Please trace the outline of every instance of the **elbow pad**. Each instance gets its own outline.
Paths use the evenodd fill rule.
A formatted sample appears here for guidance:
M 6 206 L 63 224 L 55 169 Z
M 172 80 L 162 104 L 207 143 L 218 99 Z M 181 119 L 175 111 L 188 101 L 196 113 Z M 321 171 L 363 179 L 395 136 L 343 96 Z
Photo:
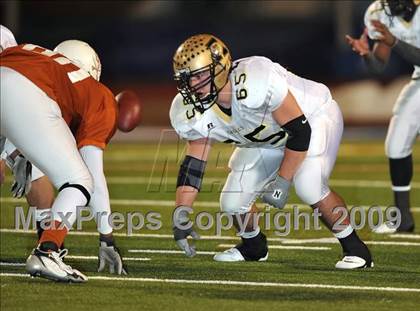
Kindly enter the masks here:
M 201 187 L 202 181 L 204 174 L 206 165 L 206 161 L 201 160 L 187 155 L 184 159 L 180 167 L 178 176 L 177 181 L 177 187 L 184 186 L 190 186 L 196 188 L 199 192 Z
M 286 148 L 290 149 L 294 151 L 298 151 L 300 152 L 307 151 L 309 147 L 311 135 L 311 128 L 309 124 L 308 120 L 302 113 L 302 115 L 290 121 L 281 127 L 289 133 L 289 137 L 286 143 Z

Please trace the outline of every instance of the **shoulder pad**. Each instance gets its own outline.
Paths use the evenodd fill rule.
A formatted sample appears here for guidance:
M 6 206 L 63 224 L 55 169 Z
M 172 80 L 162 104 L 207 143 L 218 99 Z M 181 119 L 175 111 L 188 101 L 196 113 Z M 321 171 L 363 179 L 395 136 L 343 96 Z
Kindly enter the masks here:
M 255 56 L 240 60 L 237 67 L 235 71 L 235 75 L 233 78 L 239 81 L 241 79 L 237 78 L 243 73 L 247 74 L 246 75 L 246 79 L 242 86 L 247 90 L 247 97 L 243 99 L 237 101 L 242 105 L 252 109 L 257 109 L 263 105 L 266 97 L 269 86 L 269 78 L 271 70 L 271 66 L 274 64 L 268 58 Z M 237 85 L 237 90 L 241 88 L 241 85 Z
M 172 102 L 169 115 L 172 127 L 173 127 L 180 137 L 189 140 L 193 140 L 203 138 L 192 128 L 196 121 L 195 114 L 196 113 L 190 105 L 184 104 L 184 100 L 181 94 L 178 93 L 174 98 Z
M 243 72 L 246 74 L 246 80 L 243 84 L 248 96 L 242 100 L 237 100 L 240 104 L 251 109 L 258 109 L 266 105 L 272 105 L 271 100 L 273 98 L 278 98 L 277 93 L 284 93 L 284 89 L 287 89 L 287 83 L 285 75 L 286 70 L 278 64 L 265 57 L 255 56 L 239 60 L 238 67 L 234 70 L 237 77 Z M 242 85 L 238 85 L 236 89 L 240 89 Z M 234 76 L 233 79 L 240 80 Z M 271 106 L 267 108 L 271 110 Z

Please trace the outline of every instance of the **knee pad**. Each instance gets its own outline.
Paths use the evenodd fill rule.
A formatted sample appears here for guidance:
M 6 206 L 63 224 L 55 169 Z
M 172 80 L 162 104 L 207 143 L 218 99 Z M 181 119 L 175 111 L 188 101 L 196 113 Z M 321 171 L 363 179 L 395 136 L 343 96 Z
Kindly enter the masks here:
M 220 196 L 220 203 L 221 211 L 231 215 L 236 214 L 244 214 L 248 212 L 255 201 L 256 199 L 250 201 L 247 205 L 243 204 L 243 200 L 241 200 L 240 195 L 241 197 L 241 193 L 236 193 L 222 192 Z
M 74 188 L 78 189 L 86 198 L 87 202 L 84 206 L 88 206 L 89 203 L 91 198 L 91 191 L 90 191 L 84 186 L 80 184 L 75 184 L 65 183 L 60 187 L 58 191 L 62 191 L 63 189 L 71 187 Z
M 410 151 L 405 149 L 402 142 L 395 139 L 391 139 L 387 138 L 385 142 L 385 153 L 388 158 L 393 159 L 398 159 L 406 157 L 410 152 Z
M 405 120 L 398 115 L 394 115 L 391 119 L 389 126 L 388 131 L 385 142 L 385 153 L 388 158 L 396 159 L 400 159 L 406 157 L 412 153 L 412 148 L 414 143 L 415 137 L 415 128 L 413 128 L 413 122 L 410 120 Z
M 322 180 L 310 182 L 307 180 L 301 179 L 297 179 L 299 180 L 295 180 L 295 191 L 299 198 L 305 203 L 309 205 L 313 205 L 317 203 L 326 197 L 330 192 L 329 186 L 322 181 Z
M 83 175 L 76 178 L 71 178 L 73 179 L 68 180 L 68 183 L 73 184 L 77 184 L 83 186 L 88 192 L 88 193 L 92 194 L 94 190 L 94 183 L 93 178 L 89 171 L 86 171 Z

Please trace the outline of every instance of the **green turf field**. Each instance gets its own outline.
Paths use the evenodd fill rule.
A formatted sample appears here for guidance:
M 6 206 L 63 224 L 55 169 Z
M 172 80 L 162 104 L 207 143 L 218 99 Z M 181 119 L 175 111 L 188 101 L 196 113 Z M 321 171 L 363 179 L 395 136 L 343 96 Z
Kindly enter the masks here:
M 87 274 L 90 279 L 86 284 L 60 284 L 41 279 L 32 279 L 26 276 L 23 264 L 36 242 L 34 232 L 15 231 L 14 206 L 26 206 L 25 201 L 13 201 L 8 190 L 11 181 L 10 176 L 1 191 L 1 246 L 0 250 L 1 310 L 104 310 L 108 309 L 123 310 L 275 310 L 287 309 L 324 310 L 420 310 L 420 144 L 416 146 L 414 153 L 414 177 L 412 185 L 412 205 L 417 224 L 416 233 L 408 236 L 400 235 L 383 236 L 373 234 L 367 227 L 360 230 L 361 237 L 368 242 L 374 257 L 375 268 L 363 271 L 335 271 L 334 265 L 341 255 L 341 249 L 327 230 L 298 230 L 281 237 L 274 234 L 274 228 L 268 231 L 271 247 L 269 261 L 262 263 L 217 263 L 212 260 L 213 253 L 236 243 L 237 239 L 232 230 L 222 232 L 222 237 L 214 236 L 217 232 L 213 229 L 201 231 L 203 239 L 197 242 L 199 253 L 195 258 L 187 258 L 178 252 L 171 235 L 171 215 L 178 161 L 182 157 L 183 145 L 166 144 L 159 147 L 153 144 L 111 144 L 105 155 L 105 169 L 108 180 L 113 212 L 140 212 L 144 215 L 152 211 L 161 213 L 161 230 L 152 230 L 146 227 L 136 230 L 128 237 L 126 229 L 116 230 L 117 242 L 123 253 L 129 272 L 127 278 L 96 272 L 98 244 L 94 223 L 85 224 L 83 232 L 74 232 L 68 236 L 65 243 L 70 253 L 65 262 Z M 389 186 L 387 161 L 383 153 L 383 143 L 379 141 L 343 142 L 331 182 L 332 187 L 342 195 L 349 205 L 372 206 L 389 206 L 393 202 Z M 228 172 L 227 163 L 232 147 L 216 144 L 209 161 L 205 184 L 195 207 L 196 211 L 218 212 L 218 193 Z M 288 202 L 301 203 L 293 192 Z M 300 205 L 301 211 L 310 211 L 307 207 Z M 285 212 L 291 211 L 289 205 Z

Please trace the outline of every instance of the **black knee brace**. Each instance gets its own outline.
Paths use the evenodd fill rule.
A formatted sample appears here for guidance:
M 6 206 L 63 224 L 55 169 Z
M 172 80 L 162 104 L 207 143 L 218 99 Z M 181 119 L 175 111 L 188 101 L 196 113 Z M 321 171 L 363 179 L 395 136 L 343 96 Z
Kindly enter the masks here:
M 180 168 L 177 180 L 177 187 L 184 186 L 190 186 L 196 188 L 199 192 L 201 187 L 202 181 L 204 174 L 206 165 L 206 161 L 201 160 L 191 156 L 187 155 L 181 165 Z
M 389 159 L 390 174 L 393 186 L 407 186 L 410 184 L 413 174 L 413 169 L 412 154 L 404 158 L 398 159 Z
M 77 189 L 81 191 L 84 196 L 86 197 L 87 201 L 86 205 L 84 206 L 88 206 L 89 202 L 90 202 L 91 196 L 88 190 L 83 186 L 79 184 L 71 184 L 67 182 L 67 183 L 64 184 L 59 188 L 59 192 L 66 188 L 72 187 Z

